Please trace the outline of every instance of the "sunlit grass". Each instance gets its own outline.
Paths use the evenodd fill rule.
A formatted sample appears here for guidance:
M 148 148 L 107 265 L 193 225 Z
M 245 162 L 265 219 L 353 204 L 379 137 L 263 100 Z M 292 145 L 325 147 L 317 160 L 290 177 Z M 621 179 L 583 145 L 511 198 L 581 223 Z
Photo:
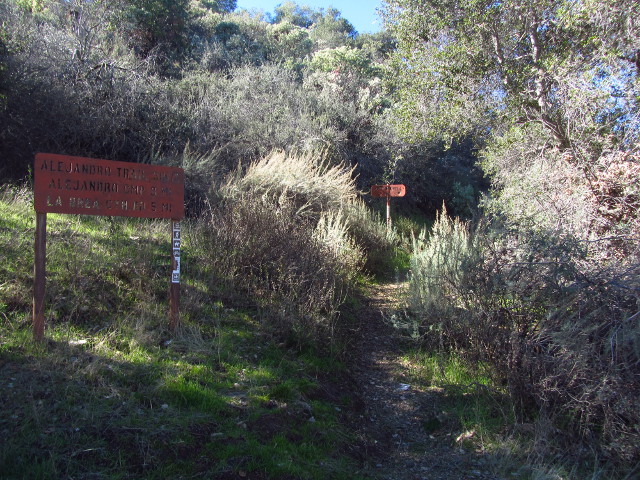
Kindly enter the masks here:
M 425 389 L 432 389 L 440 393 L 443 399 L 444 413 L 459 423 L 458 429 L 463 437 L 462 442 L 469 443 L 472 447 L 490 451 L 499 447 L 501 435 L 506 427 L 514 423 L 515 417 L 507 392 L 492 383 L 489 367 L 481 364 L 471 364 L 455 354 L 441 354 L 424 351 L 417 349 L 404 356 L 403 363 L 408 373 L 407 380 Z M 425 420 L 426 431 L 435 431 L 441 427 L 443 421 L 437 416 Z
M 472 384 L 487 385 L 491 383 L 488 366 L 484 365 L 471 365 L 463 360 L 458 356 L 453 354 L 447 355 L 419 350 L 415 350 L 405 355 L 403 362 L 415 381 L 428 386 L 459 385 L 468 385 Z
M 11 441 L 0 443 L 0 468 L 3 478 L 55 479 L 62 478 L 176 478 L 180 476 L 216 477 L 241 474 L 263 478 L 293 477 L 302 479 L 357 478 L 357 461 L 339 453 L 350 434 L 337 422 L 335 405 L 318 395 L 316 375 L 319 368 L 340 372 L 341 364 L 324 359 L 322 353 L 289 351 L 264 331 L 252 311 L 231 307 L 208 293 L 207 269 L 201 257 L 204 247 L 193 225 L 184 222 L 182 324 L 178 332 L 169 332 L 167 325 L 170 240 L 168 222 L 94 217 L 48 216 L 46 342 L 34 343 L 31 330 L 31 290 L 35 223 L 29 199 L 8 198 L 0 199 L 0 246 L 6 254 L 0 272 L 0 434 Z

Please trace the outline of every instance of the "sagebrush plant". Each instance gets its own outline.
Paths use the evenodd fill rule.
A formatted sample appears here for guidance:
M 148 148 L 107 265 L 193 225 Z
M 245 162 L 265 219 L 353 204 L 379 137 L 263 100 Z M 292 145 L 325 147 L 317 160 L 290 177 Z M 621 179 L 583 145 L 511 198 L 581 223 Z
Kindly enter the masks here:
M 419 312 L 419 320 L 421 327 L 438 334 L 438 344 L 453 341 L 455 346 L 464 347 L 459 343 L 464 340 L 446 332 L 452 327 L 447 322 L 455 322 L 458 318 L 463 325 L 464 300 L 461 296 L 460 286 L 466 274 L 464 267 L 479 256 L 477 245 L 474 241 L 474 236 L 470 234 L 468 225 L 457 218 L 451 218 L 447 214 L 445 205 L 438 213 L 431 231 L 424 229 L 413 239 L 410 282 L 410 306 L 415 312 Z
M 290 153 L 283 151 L 275 151 L 252 163 L 245 169 L 239 169 L 236 175 L 231 177 L 223 189 L 224 196 L 233 196 L 238 192 L 250 192 L 254 195 L 267 197 L 272 199 L 285 197 L 299 207 L 301 215 L 308 213 L 315 214 L 326 211 L 339 212 L 358 196 L 353 175 L 353 170 L 340 164 L 334 165 L 330 164 L 324 152 L 311 150 L 306 152 Z
M 630 252 L 623 262 L 613 259 L 605 263 L 601 254 L 591 255 L 591 242 L 538 230 L 515 236 L 506 229 L 496 236 L 497 224 L 472 229 L 467 225 L 441 215 L 435 223 L 433 236 L 415 242 L 412 263 L 411 303 L 418 329 L 425 340 L 440 348 L 453 349 L 474 362 L 486 362 L 491 365 L 497 382 L 505 384 L 519 404 L 521 418 L 528 418 L 540 410 L 552 418 L 565 434 L 579 437 L 606 458 L 631 466 L 639 459 L 640 411 L 635 400 L 640 384 L 634 370 L 640 359 L 637 300 L 640 289 L 640 256 L 637 246 L 627 242 L 625 249 Z
M 323 152 L 313 151 L 298 154 L 276 151 L 231 173 L 213 187 L 210 215 L 206 228 L 212 254 L 210 258 L 214 280 L 231 292 L 240 292 L 263 310 L 266 323 L 279 335 L 306 341 L 322 338 L 332 338 L 341 306 L 361 274 L 368 250 L 361 245 L 362 237 L 354 233 L 353 224 L 363 224 L 362 218 L 353 215 L 353 211 L 366 207 L 356 201 L 358 194 L 353 176 L 353 170 L 342 165 L 331 165 Z
M 389 229 L 379 213 L 373 210 L 361 199 L 346 205 L 345 212 L 349 234 L 354 239 L 365 255 L 365 261 L 364 268 L 367 273 L 378 276 L 385 276 L 390 273 L 394 273 L 397 266 L 395 261 L 397 257 L 401 238 L 395 227 Z
M 359 197 L 352 168 L 330 162 L 326 151 L 313 150 L 299 153 L 276 151 L 215 181 L 210 193 L 211 207 L 204 228 L 209 244 L 212 282 L 232 296 L 240 294 L 263 310 L 265 322 L 278 335 L 304 341 L 334 338 L 341 307 L 364 273 L 378 273 L 393 265 L 398 243 L 397 233 L 386 227 Z
M 329 250 L 336 259 L 341 265 L 341 271 L 350 283 L 355 283 L 358 275 L 362 270 L 366 256 L 361 247 L 349 234 L 349 226 L 347 218 L 343 212 L 326 212 L 321 215 L 318 221 L 312 238 L 325 248 Z
M 212 286 L 219 284 L 232 294 L 245 296 L 248 304 L 263 309 L 265 322 L 276 335 L 309 342 L 316 338 L 329 338 L 340 306 L 349 287 L 350 273 L 341 252 L 324 245 L 314 237 L 315 224 L 297 215 L 297 209 L 284 198 L 278 205 L 247 195 L 232 201 L 224 201 L 212 209 L 207 226 L 208 249 L 211 253 L 208 260 L 212 269 Z
M 393 255 L 394 246 L 400 242 L 394 230 L 386 228 L 383 221 L 361 200 L 354 175 L 354 169 L 343 164 L 330 162 L 330 151 L 313 149 L 305 152 L 293 152 L 275 151 L 243 168 L 237 168 L 219 188 L 219 195 L 225 198 L 236 198 L 245 194 L 261 198 L 274 205 L 289 201 L 297 210 L 296 214 L 315 223 L 322 221 L 325 229 L 330 226 L 335 230 L 333 234 L 323 233 L 324 238 L 328 239 L 332 236 L 332 248 L 336 248 L 335 242 L 340 239 L 342 251 L 352 251 L 354 255 L 353 266 L 361 261 L 354 259 L 363 256 L 352 248 L 359 250 L 364 254 L 365 269 L 373 274 L 383 271 Z

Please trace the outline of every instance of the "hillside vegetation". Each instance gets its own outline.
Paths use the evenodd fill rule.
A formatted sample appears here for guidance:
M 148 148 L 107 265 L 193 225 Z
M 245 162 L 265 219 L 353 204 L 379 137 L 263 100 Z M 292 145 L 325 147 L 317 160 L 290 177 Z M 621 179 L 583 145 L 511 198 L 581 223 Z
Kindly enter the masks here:
M 343 336 L 335 326 L 337 312 L 357 273 L 359 255 L 351 261 L 330 225 L 311 230 L 287 202 L 276 212 L 254 203 L 230 201 L 225 213 L 212 214 L 211 222 L 183 222 L 181 326 L 177 332 L 168 332 L 168 295 L 170 238 L 166 221 L 49 215 L 46 341 L 42 346 L 33 342 L 30 316 L 34 225 L 31 194 L 26 190 L 8 190 L 0 202 L 0 243 L 5 255 L 2 270 L 0 369 L 3 441 L 0 450 L 1 478 L 182 478 L 189 475 L 216 478 L 357 478 L 359 439 L 345 424 L 358 411 L 356 399 L 344 387 L 348 377 L 341 359 Z M 271 236 L 257 235 L 253 228 L 270 232 Z M 349 327 L 349 319 L 343 319 L 342 329 Z
M 362 35 L 334 8 L 316 9 L 285 1 L 272 12 L 240 11 L 233 0 L 0 0 L 0 172 L 4 184 L 0 236 L 6 260 L 0 271 L 1 364 L 3 381 L 2 431 L 19 431 L 16 441 L 2 447 L 0 459 L 17 478 L 83 477 L 97 471 L 114 478 L 141 475 L 166 479 L 182 466 L 194 475 L 254 474 L 274 478 L 340 478 L 360 470 L 348 421 L 351 401 L 323 380 L 342 377 L 353 337 L 363 333 L 352 325 L 357 294 L 367 282 L 408 278 L 408 292 L 389 321 L 416 341 L 406 357 L 444 372 L 453 364 L 469 372 L 458 391 L 482 384 L 482 398 L 499 406 L 501 423 L 469 443 L 478 451 L 508 452 L 531 466 L 529 478 L 635 478 L 640 460 L 640 125 L 640 5 L 632 0 L 449 1 L 385 0 L 382 11 L 384 31 Z M 47 317 L 49 345 L 32 345 L 29 330 L 33 222 L 29 182 L 34 154 L 39 151 L 183 167 L 186 174 L 187 229 L 183 328 L 174 337 L 164 330 L 166 283 L 166 225 L 113 219 L 52 217 Z M 366 193 L 372 184 L 404 183 L 409 195 L 394 203 L 394 227 L 388 230 L 378 215 L 384 205 Z M 122 444 L 92 440 L 87 425 L 123 439 Z M 467 423 L 469 431 L 486 422 L 480 418 Z
M 402 84 L 398 108 L 400 126 L 410 136 L 424 139 L 443 134 L 452 139 L 473 134 L 480 146 L 479 159 L 483 170 L 492 180 L 491 194 L 482 200 L 483 217 L 473 224 L 463 224 L 440 214 L 432 233 L 415 239 L 412 263 L 412 302 L 417 330 L 427 342 L 495 366 L 496 377 L 524 407 L 522 421 L 549 419 L 559 431 L 581 439 L 578 450 L 588 445 L 590 453 L 632 465 L 640 461 L 637 393 L 639 389 L 640 222 L 639 79 L 640 37 L 637 2 L 544 1 L 484 3 L 472 1 L 427 4 L 411 0 L 392 0 L 387 11 L 387 22 L 399 40 L 395 68 Z
M 359 188 L 365 190 L 373 183 L 399 181 L 412 182 L 411 200 L 435 211 L 442 198 L 453 199 L 452 185 L 457 182 L 476 191 L 481 182 L 468 143 L 448 152 L 441 160 L 436 154 L 444 149 L 440 142 L 406 142 L 394 132 L 388 113 L 393 87 L 386 84 L 385 65 L 396 44 L 394 38 L 384 33 L 361 35 L 334 9 L 315 10 L 288 2 L 282 4 L 268 22 L 263 12 L 232 11 L 236 2 L 170 1 L 0 1 L 0 112 L 2 176 L 15 179 L 26 176 L 36 151 L 61 153 L 116 160 L 159 163 L 183 166 L 189 177 L 189 208 L 196 212 L 214 177 L 275 151 L 324 151 L 329 163 L 357 166 Z

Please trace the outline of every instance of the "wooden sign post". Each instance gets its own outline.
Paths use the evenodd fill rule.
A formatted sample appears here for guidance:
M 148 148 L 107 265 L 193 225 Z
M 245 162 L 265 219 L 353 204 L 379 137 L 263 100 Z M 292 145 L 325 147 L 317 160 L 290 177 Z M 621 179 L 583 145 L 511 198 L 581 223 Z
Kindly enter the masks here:
M 131 163 L 44 153 L 38 153 L 35 158 L 34 171 L 34 200 L 36 216 L 33 315 L 33 333 L 37 342 L 44 339 L 44 320 L 46 281 L 46 213 L 74 214 L 147 218 L 166 218 L 172 220 L 172 251 L 170 291 L 169 327 L 174 330 L 179 323 L 180 275 L 180 221 L 184 215 L 184 173 L 181 168 Z
M 387 226 L 389 229 L 391 225 L 390 208 L 390 197 L 404 197 L 406 193 L 406 187 L 402 184 L 392 185 L 386 184 L 388 185 L 375 185 L 371 187 L 371 195 L 374 197 L 386 197 L 386 220 Z

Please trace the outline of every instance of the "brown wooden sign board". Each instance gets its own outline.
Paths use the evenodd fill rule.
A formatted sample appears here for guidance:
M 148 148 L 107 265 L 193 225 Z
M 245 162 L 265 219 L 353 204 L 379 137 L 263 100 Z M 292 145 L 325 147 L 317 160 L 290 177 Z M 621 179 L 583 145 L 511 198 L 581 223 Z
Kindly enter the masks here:
M 172 220 L 171 232 L 172 250 L 170 293 L 169 325 L 172 330 L 177 328 L 179 316 L 181 227 L 180 220 L 184 215 L 184 172 L 181 168 L 131 163 L 44 153 L 38 153 L 35 158 L 34 169 L 34 204 L 36 212 L 33 318 L 34 339 L 41 342 L 44 337 L 44 324 L 46 252 L 46 213 L 78 214 L 146 218 L 166 218 Z
M 34 169 L 35 211 L 41 213 L 87 214 L 92 215 L 179 219 L 184 216 L 184 171 L 179 168 L 50 154 L 36 154 Z
M 371 195 L 374 197 L 404 197 L 406 193 L 406 189 L 405 185 L 401 184 L 395 185 L 375 185 L 371 187 Z
M 375 185 L 371 187 L 371 195 L 374 197 L 381 197 L 386 198 L 386 219 L 387 227 L 390 228 L 391 226 L 390 203 L 390 197 L 404 197 L 406 193 L 406 189 L 405 185 L 401 184 L 397 184 L 393 185 L 388 184 L 386 185 Z

